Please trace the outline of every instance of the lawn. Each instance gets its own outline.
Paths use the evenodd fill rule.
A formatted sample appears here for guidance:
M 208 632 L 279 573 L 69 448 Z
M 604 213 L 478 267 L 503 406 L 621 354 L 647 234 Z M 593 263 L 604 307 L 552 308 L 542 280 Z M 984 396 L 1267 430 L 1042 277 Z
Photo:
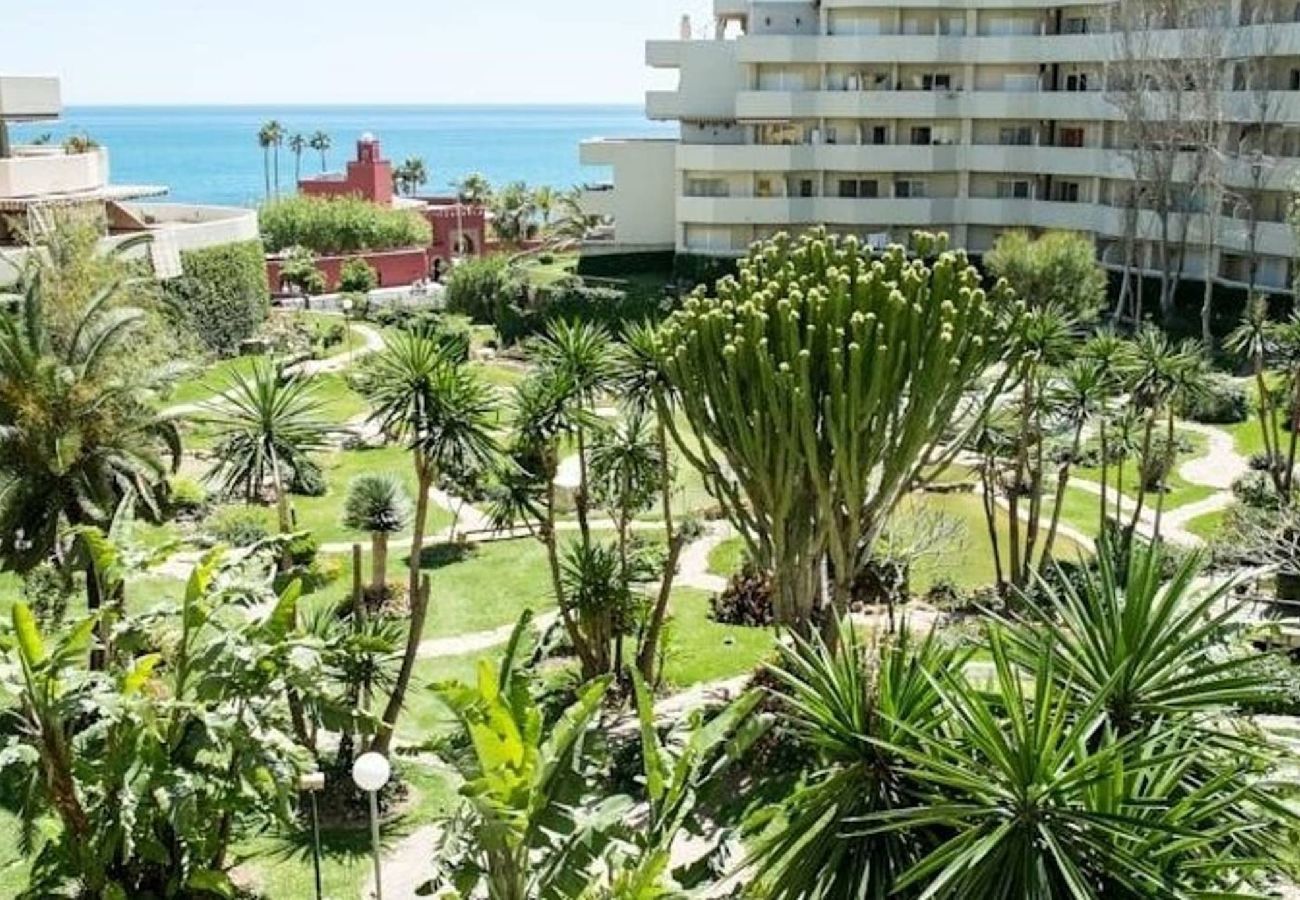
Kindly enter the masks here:
M 670 608 L 671 621 L 668 630 L 667 655 L 664 674 L 665 681 L 676 688 L 686 688 L 696 684 L 728 678 L 753 671 L 772 651 L 776 635 L 772 630 L 719 624 L 709 618 L 709 594 L 700 590 L 678 589 L 673 592 Z
M 921 560 L 913 570 L 911 586 L 914 593 L 922 595 L 938 580 L 945 577 L 966 590 L 992 585 L 996 578 L 980 496 L 972 493 L 944 494 L 915 494 L 900 506 L 899 514 L 906 515 L 913 510 L 936 510 L 956 521 L 956 535 L 951 545 L 939 548 L 938 552 Z M 728 576 L 739 569 L 745 549 L 742 538 L 734 538 L 720 544 L 710 555 L 710 569 L 717 574 Z M 1079 545 L 1067 537 L 1058 535 L 1054 552 L 1058 558 L 1073 559 L 1080 551 Z M 999 514 L 999 541 L 1004 553 L 1009 543 L 1009 522 L 1005 511 Z
M 1181 430 L 1180 435 L 1190 443 L 1193 449 L 1189 452 L 1179 454 L 1174 470 L 1168 481 L 1171 490 L 1165 495 L 1165 510 L 1171 510 L 1205 499 L 1216 492 L 1215 488 L 1191 483 L 1182 478 L 1179 469 L 1183 464 L 1206 454 L 1208 450 L 1208 439 L 1199 433 Z M 1140 490 L 1139 467 L 1134 459 L 1124 466 L 1123 481 L 1123 490 L 1126 496 L 1135 501 Z M 1100 468 L 1077 468 L 1071 478 L 1085 479 L 1100 484 L 1102 477 Z M 1107 481 L 1112 489 L 1119 484 L 1118 467 L 1112 467 L 1108 470 Z M 1148 494 L 1147 504 L 1154 503 L 1154 495 Z

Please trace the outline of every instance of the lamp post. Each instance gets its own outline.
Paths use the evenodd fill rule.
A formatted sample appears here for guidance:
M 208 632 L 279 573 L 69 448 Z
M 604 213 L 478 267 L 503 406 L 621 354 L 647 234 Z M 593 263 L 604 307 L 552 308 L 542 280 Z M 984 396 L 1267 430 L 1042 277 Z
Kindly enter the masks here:
M 322 887 L 319 820 L 317 794 L 325 788 L 325 775 L 321 772 L 313 772 L 301 776 L 299 780 L 299 790 L 309 795 L 311 809 L 313 842 L 312 843 L 316 900 L 322 900 Z
M 355 784 L 368 794 L 376 900 L 382 900 L 379 827 L 378 817 L 377 794 L 388 782 L 391 776 L 391 766 L 386 757 L 380 753 L 370 752 L 358 757 L 353 764 L 352 775 Z

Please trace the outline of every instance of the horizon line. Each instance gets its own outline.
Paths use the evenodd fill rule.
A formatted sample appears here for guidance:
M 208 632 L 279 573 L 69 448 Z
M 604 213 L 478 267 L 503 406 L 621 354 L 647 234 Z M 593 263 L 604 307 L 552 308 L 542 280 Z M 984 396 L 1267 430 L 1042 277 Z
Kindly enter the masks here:
M 575 107 L 644 106 L 644 98 L 624 101 L 552 100 L 484 101 L 480 102 L 463 100 L 391 101 L 352 100 L 344 101 L 129 101 L 65 101 L 62 107 L 119 107 L 152 108 L 196 106 L 226 108 L 271 107 L 344 107 L 357 106 L 397 108 L 442 106 L 447 107 Z

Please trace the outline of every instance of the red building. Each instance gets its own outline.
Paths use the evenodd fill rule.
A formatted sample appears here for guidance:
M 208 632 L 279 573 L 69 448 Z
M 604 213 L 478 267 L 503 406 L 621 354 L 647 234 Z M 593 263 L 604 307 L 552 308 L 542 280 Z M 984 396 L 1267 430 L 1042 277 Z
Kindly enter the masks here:
M 481 255 L 486 243 L 486 211 L 481 205 L 462 204 L 454 197 L 431 196 L 403 197 L 395 194 L 392 163 L 383 157 L 379 140 L 366 133 L 357 143 L 356 158 L 348 162 L 345 172 L 304 177 L 297 185 L 301 194 L 320 197 L 358 197 L 381 205 L 412 209 L 424 216 L 433 230 L 429 246 L 353 255 L 364 259 L 376 270 L 380 287 L 405 286 L 429 277 L 440 278 L 453 258 Z M 321 258 L 316 265 L 325 277 L 329 290 L 336 290 L 341 267 L 351 256 Z M 273 287 L 279 285 L 279 261 L 272 256 L 268 261 L 268 274 Z

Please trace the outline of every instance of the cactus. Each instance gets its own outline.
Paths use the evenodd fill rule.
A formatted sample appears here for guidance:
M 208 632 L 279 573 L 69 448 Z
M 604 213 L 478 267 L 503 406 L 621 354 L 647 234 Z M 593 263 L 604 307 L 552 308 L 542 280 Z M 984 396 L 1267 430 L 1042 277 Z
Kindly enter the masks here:
M 1000 390 L 1010 366 L 1002 366 L 994 385 L 976 391 L 980 377 L 1015 353 L 1014 326 L 1022 308 L 1002 281 L 987 294 L 963 251 L 948 251 L 946 235 L 915 234 L 912 255 L 899 245 L 875 254 L 853 237 L 837 238 L 818 230 L 796 239 L 782 234 L 753 248 L 735 276 L 721 279 L 713 297 L 699 290 L 659 329 L 658 349 L 673 395 L 700 441 L 674 428 L 676 442 L 747 541 L 754 559 L 774 572 L 776 619 L 782 625 L 810 632 L 826 595 L 843 611 L 858 549 L 873 542 L 896 504 L 931 462 L 951 460 L 961 442 L 961 430 L 972 427 Z

